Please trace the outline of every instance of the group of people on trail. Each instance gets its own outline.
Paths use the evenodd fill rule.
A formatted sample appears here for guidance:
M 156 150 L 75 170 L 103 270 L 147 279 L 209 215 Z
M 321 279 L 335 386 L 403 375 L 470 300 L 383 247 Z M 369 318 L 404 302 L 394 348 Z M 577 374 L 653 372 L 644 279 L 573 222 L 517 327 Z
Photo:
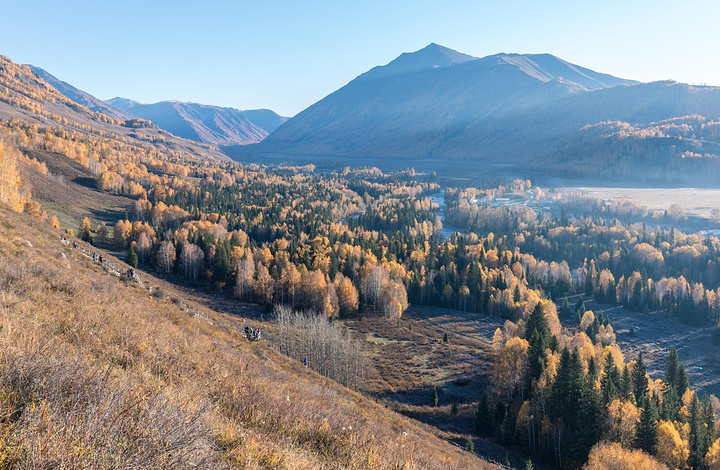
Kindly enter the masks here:
M 99 262 L 102 266 L 105 261 L 103 255 L 96 252 L 92 252 L 91 256 L 93 263 Z M 133 267 L 129 267 L 125 274 L 129 279 L 134 279 L 136 275 Z M 61 241 L 65 244 L 69 244 L 70 240 L 68 236 L 61 236 Z M 72 240 L 72 245 L 73 249 L 79 249 L 79 246 L 76 240 Z M 259 336 L 259 329 L 258 331 L 258 338 Z
M 93 262 L 99 262 L 101 265 L 103 262 L 103 256 L 101 255 L 98 256 L 95 251 L 92 254 L 92 258 Z
M 248 340 L 253 341 L 259 340 L 261 337 L 261 333 L 259 328 L 250 328 L 249 326 L 245 326 L 245 336 Z

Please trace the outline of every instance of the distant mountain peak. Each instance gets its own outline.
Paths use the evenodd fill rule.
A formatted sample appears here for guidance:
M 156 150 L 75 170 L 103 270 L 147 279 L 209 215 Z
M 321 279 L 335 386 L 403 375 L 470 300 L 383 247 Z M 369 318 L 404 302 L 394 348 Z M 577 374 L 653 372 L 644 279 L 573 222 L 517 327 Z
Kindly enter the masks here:
M 394 75 L 399 75 L 424 70 L 452 66 L 475 60 L 478 58 L 451 49 L 433 42 L 424 48 L 414 52 L 405 52 L 386 65 L 376 67 L 365 73 L 360 76 L 364 79 L 372 79 Z
M 243 110 L 175 100 L 167 100 L 155 103 L 143 103 L 125 98 L 115 97 L 106 102 L 136 117 L 148 120 L 159 127 L 177 136 L 214 145 L 240 145 L 259 142 L 288 119 L 278 115 L 273 111 L 264 109 L 254 110 Z

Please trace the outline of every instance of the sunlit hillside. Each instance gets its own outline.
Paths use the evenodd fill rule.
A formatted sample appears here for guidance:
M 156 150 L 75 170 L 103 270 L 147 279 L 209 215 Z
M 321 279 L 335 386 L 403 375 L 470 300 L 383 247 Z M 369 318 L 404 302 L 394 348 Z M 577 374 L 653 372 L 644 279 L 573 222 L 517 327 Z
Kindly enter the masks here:
M 63 233 L 28 217 L 0 209 L 0 338 L 2 344 L 0 382 L 2 425 L 1 461 L 4 468 L 39 468 L 56 465 L 65 468 L 183 468 L 485 468 L 484 462 L 436 438 L 421 426 L 321 377 L 261 343 L 249 343 L 241 335 L 244 320 L 202 308 L 187 294 L 170 288 L 146 290 L 156 282 L 144 276 L 142 285 L 115 277 L 61 239 Z

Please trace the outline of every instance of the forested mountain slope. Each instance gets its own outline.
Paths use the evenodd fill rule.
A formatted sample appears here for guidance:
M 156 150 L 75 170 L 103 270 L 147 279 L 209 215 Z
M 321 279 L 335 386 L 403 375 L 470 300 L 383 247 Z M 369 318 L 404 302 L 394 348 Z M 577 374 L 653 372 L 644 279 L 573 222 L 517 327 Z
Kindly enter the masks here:
M 669 120 L 697 117 L 702 125 L 716 127 L 720 118 L 720 88 L 696 87 L 673 82 L 638 83 L 589 70 L 548 54 L 498 54 L 478 59 L 432 44 L 421 51 L 402 55 L 387 65 L 374 68 L 292 118 L 259 145 L 227 150 L 231 155 L 257 157 L 270 154 L 309 156 L 384 158 L 412 160 L 431 158 L 469 160 L 486 163 L 503 163 L 526 169 L 559 175 L 615 177 L 630 177 L 649 165 L 656 176 L 673 180 L 680 165 L 687 174 L 706 176 L 709 166 L 716 175 L 717 136 L 707 139 L 700 128 L 690 133 L 693 140 L 688 142 L 675 133 L 620 135 L 615 133 L 588 132 L 588 126 L 598 126 L 608 122 L 620 122 L 630 126 L 655 126 Z M 703 157 L 689 162 L 682 161 L 687 150 Z M 604 149 L 608 155 L 599 155 L 597 149 Z

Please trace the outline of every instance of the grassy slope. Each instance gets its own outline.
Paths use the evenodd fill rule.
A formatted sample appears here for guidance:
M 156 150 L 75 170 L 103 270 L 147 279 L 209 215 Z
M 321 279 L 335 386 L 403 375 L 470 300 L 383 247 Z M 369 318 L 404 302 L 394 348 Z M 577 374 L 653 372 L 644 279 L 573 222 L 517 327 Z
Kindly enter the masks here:
M 28 156 L 46 165 L 48 169 L 48 175 L 43 175 L 33 167 L 23 164 L 19 166 L 22 181 L 30 185 L 33 199 L 40 203 L 49 214 L 57 216 L 63 228 L 71 228 L 76 231 L 83 217 L 88 216 L 95 222 L 104 221 L 111 227 L 114 223 L 132 213 L 134 203 L 133 199 L 104 192 L 99 190 L 96 177 L 91 171 L 64 155 L 40 150 L 25 150 Z
M 164 296 L 151 296 L 147 290 L 115 278 L 58 240 L 61 233 L 41 223 L 0 209 L 0 464 L 4 467 L 42 467 L 46 466 L 108 468 L 119 462 L 123 468 L 151 467 L 162 468 L 203 467 L 280 468 L 484 468 L 490 465 L 432 435 L 426 428 L 325 379 L 273 351 L 263 343 L 246 343 L 237 333 L 244 319 L 208 310 L 202 316 L 193 315 L 191 294 L 163 284 Z M 146 276 L 146 284 L 161 283 Z

